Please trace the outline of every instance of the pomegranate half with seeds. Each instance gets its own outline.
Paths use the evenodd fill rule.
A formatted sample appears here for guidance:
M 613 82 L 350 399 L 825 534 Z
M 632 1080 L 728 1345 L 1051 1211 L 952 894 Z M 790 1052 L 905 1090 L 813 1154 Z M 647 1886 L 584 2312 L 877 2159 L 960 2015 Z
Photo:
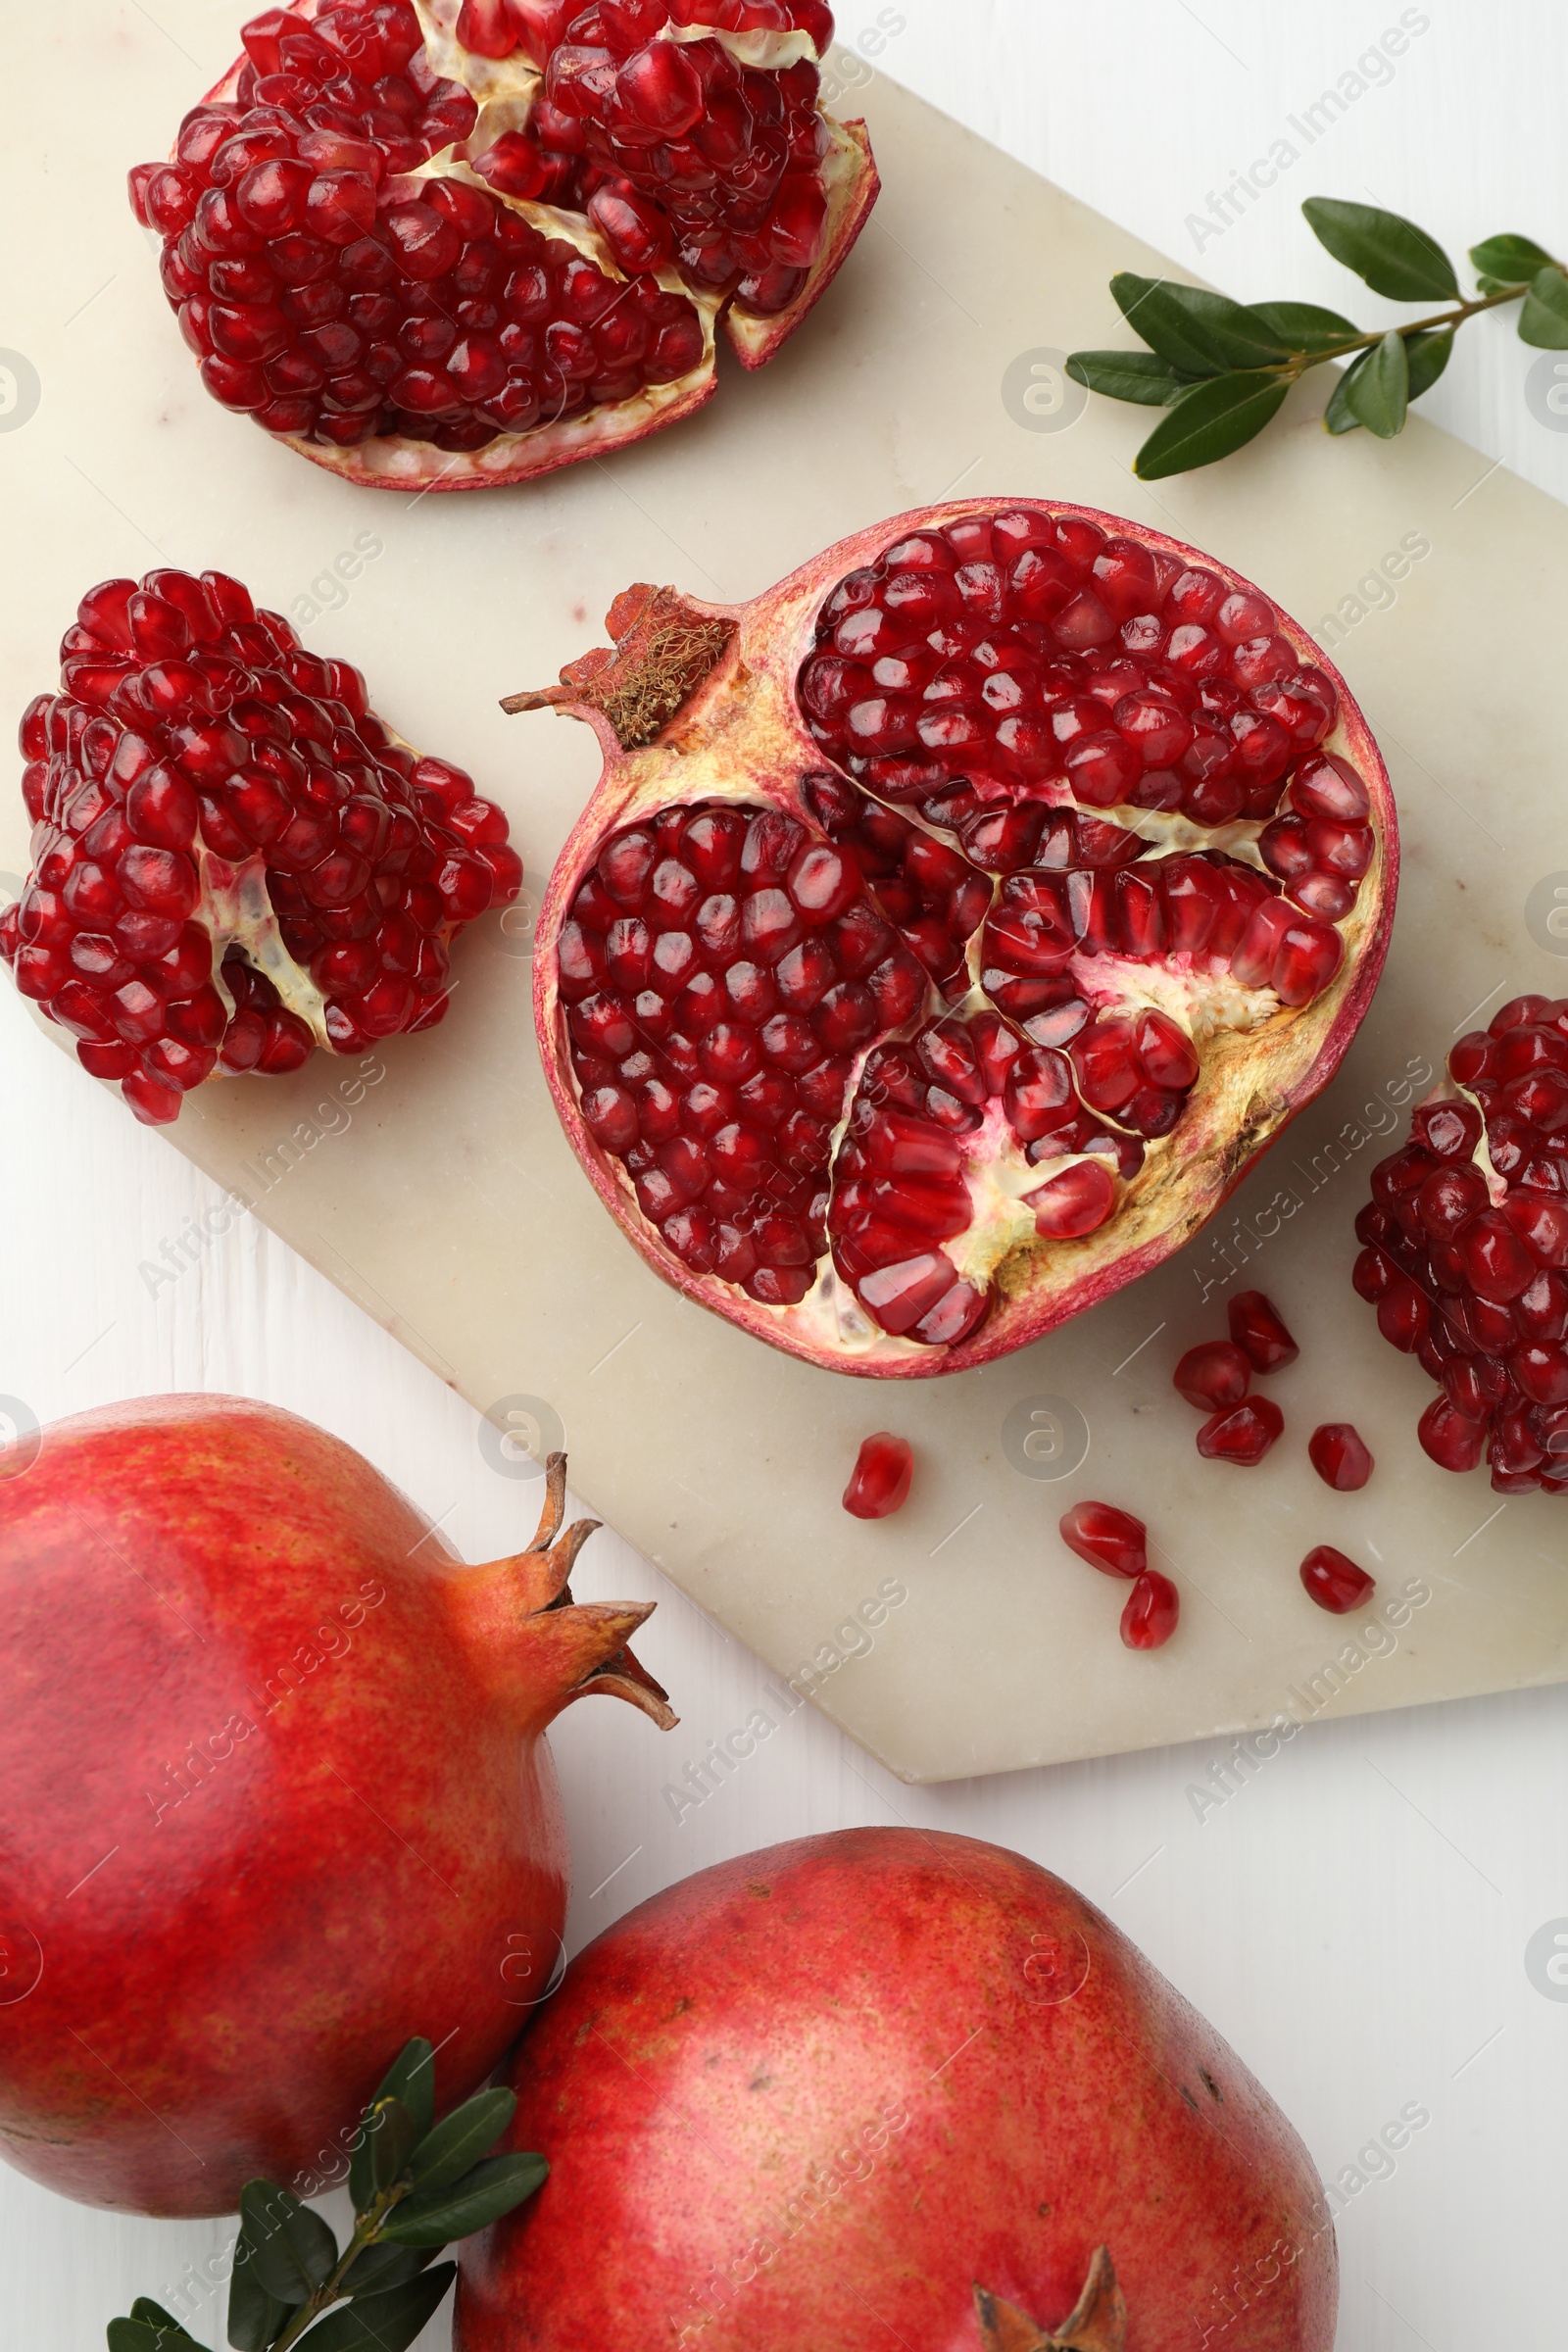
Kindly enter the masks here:
M 541 915 L 535 971 L 537 1030 L 559 1114 L 600 1195 L 651 1266 L 704 1303 L 795 1354 L 859 1374 L 915 1377 L 977 1364 L 1024 1344 L 1160 1262 L 1210 1216 L 1263 1147 L 1332 1075 L 1372 997 L 1392 922 L 1397 852 L 1389 780 L 1363 720 L 1305 634 L 1248 581 L 1158 533 L 1082 509 L 996 498 L 910 514 L 841 543 L 746 607 L 719 608 L 641 586 L 616 601 L 607 623 L 616 642 L 507 709 L 554 706 L 589 720 L 604 746 L 605 774 L 558 863 Z
M 378 1039 L 436 1026 L 450 1003 L 450 942 L 469 921 L 516 897 L 523 873 L 501 808 L 480 797 L 466 772 L 412 751 L 369 711 L 364 678 L 352 666 L 306 654 L 290 624 L 226 576 L 163 570 L 91 590 L 62 644 L 61 692 L 34 698 L 21 722 L 24 799 L 33 821 L 32 871 L 19 900 L 0 914 L 0 951 L 21 992 L 76 1038 L 78 1058 L 93 1076 L 118 1082 L 138 1119 L 172 1123 L 186 1093 L 212 1077 L 290 1072 L 319 1047 L 339 1054 L 362 1054 Z
M 833 123 L 818 108 L 819 61 L 832 37 L 832 15 L 814 0 L 294 0 L 243 27 L 244 57 L 184 120 L 170 163 L 131 172 L 136 217 L 163 238 L 162 282 L 211 393 L 313 460 L 364 484 L 416 490 L 515 482 L 626 444 L 700 408 L 715 390 L 715 330 L 721 323 L 743 367 L 762 366 L 817 299 L 853 246 L 879 188 L 862 123 Z
M 1462 1472 L 1487 1461 L 1494 1491 L 1568 1493 L 1568 1001 L 1530 995 L 1505 1003 L 1485 1031 L 1462 1036 L 1448 1055 L 1446 1080 L 1415 1110 L 1410 1140 L 1372 1171 L 1372 1200 L 1357 1216 L 1355 1232 L 1363 1247 L 1351 1276 L 1358 1294 L 1375 1305 L 1381 1334 L 1442 1385 L 1418 1425 L 1421 1445 L 1442 1467 Z

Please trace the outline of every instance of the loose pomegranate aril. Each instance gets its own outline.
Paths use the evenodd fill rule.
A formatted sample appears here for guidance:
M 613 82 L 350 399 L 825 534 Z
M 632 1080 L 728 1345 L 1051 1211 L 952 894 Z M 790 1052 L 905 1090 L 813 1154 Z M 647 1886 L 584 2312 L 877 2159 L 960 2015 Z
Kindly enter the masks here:
M 513 482 L 622 446 L 696 410 L 714 392 L 714 330 L 722 323 L 744 367 L 762 366 L 806 315 L 852 248 L 879 188 L 862 123 L 835 124 L 820 111 L 817 63 L 833 20 L 814 0 L 798 0 L 738 32 L 735 53 L 719 37 L 666 38 L 682 21 L 678 6 L 609 5 L 571 16 L 543 0 L 465 0 L 453 26 L 399 0 L 297 0 L 243 28 L 246 57 L 185 120 L 172 164 L 130 172 L 132 208 L 164 240 L 162 280 L 210 393 L 319 463 L 360 481 L 422 490 Z M 179 631 L 144 614 L 135 650 L 179 659 Z
M 884 1432 L 864 1439 L 843 1497 L 843 1507 L 850 1514 L 862 1519 L 881 1519 L 897 1511 L 907 1498 L 912 1478 L 913 1454 L 909 1442 Z
M 1283 1433 L 1284 1419 L 1281 1410 L 1271 1399 L 1251 1396 L 1240 1404 L 1215 1413 L 1197 1434 L 1198 1450 L 1206 1458 L 1233 1463 L 1239 1466 L 1256 1466 Z
M 1487 1458 L 1498 1493 L 1568 1492 L 1568 1438 L 1552 1418 L 1568 1400 L 1568 1111 L 1559 1104 L 1557 1081 L 1568 1075 L 1568 1002 L 1531 995 L 1504 1004 L 1486 1030 L 1462 1037 L 1449 1053 L 1446 1081 L 1413 1112 L 1411 1140 L 1372 1171 L 1373 1203 L 1357 1217 L 1357 1233 L 1366 1243 L 1351 1276 L 1358 1293 L 1376 1305 L 1380 1330 L 1443 1385 L 1418 1424 L 1421 1446 L 1446 1469 L 1469 1470 Z
M 1249 1356 L 1232 1341 L 1202 1343 L 1188 1350 L 1177 1363 L 1172 1384 L 1189 1402 L 1206 1412 L 1238 1404 L 1247 1396 L 1250 1384 L 1252 1366 Z
M 1385 950 L 1396 859 L 1388 787 L 1371 739 L 1291 622 L 1248 584 L 1225 578 L 1206 621 L 1188 622 L 1185 557 L 1155 534 L 1079 510 L 999 499 L 906 515 L 843 543 L 745 608 L 696 607 L 672 589 L 629 589 L 608 616 L 614 649 L 569 664 L 560 686 L 508 703 L 592 714 L 609 749 L 600 788 L 563 857 L 541 918 L 535 1015 L 556 1103 L 599 1192 L 652 1265 L 717 1311 L 801 1355 L 874 1376 L 912 1376 L 987 1360 L 1153 1264 L 1218 1204 L 1244 1098 L 1298 1105 L 1334 1067 L 1366 1002 L 1366 986 L 1328 992 L 1348 954 L 1374 974 Z M 1327 916 L 1291 902 L 1256 845 L 1270 822 L 1297 826 L 1343 902 Z M 1233 1339 L 1252 1365 L 1287 1361 L 1295 1347 L 1263 1301 Z M 556 104 L 592 109 L 596 64 L 559 72 Z M 1209 666 L 1183 665 L 1190 624 L 1212 638 Z M 1266 1091 L 1288 1038 L 1292 1075 L 1282 1095 Z M 1314 716 L 1280 718 L 1282 680 Z M 1267 1140 L 1249 1113 L 1248 1150 Z M 749 1246 L 721 1250 L 720 1226 Z
M 1297 1359 L 1299 1349 L 1271 1301 L 1261 1292 L 1247 1292 L 1238 1295 L 1229 1302 L 1228 1319 L 1232 1339 L 1257 1372 L 1267 1374 L 1285 1367 Z
M 1354 1427 L 1348 1423 L 1323 1424 L 1314 1430 L 1308 1442 L 1308 1455 L 1313 1467 L 1326 1484 L 1338 1491 L 1357 1491 L 1366 1485 L 1374 1465 L 1370 1451 Z
M 461 769 L 398 747 L 369 710 L 359 672 L 307 655 L 281 615 L 257 611 L 236 581 L 164 571 L 89 591 L 65 645 L 62 694 L 37 699 L 22 721 L 23 748 L 43 738 L 51 748 L 38 800 L 34 869 L 9 922 L 0 917 L 0 951 L 22 991 L 78 1039 L 78 1057 L 93 1075 L 118 1081 L 138 1119 L 164 1125 L 177 1117 L 184 1095 L 213 1076 L 284 1074 L 317 1050 L 362 1054 L 374 1040 L 435 1026 L 449 1004 L 449 944 L 470 920 L 516 898 L 523 874 L 502 813 Z M 157 651 L 196 634 L 206 665 L 197 683 L 166 705 L 150 688 L 160 668 L 121 650 L 128 638 Z M 122 656 L 107 697 L 80 674 L 94 648 Z
M 1175 1632 L 1179 1616 L 1179 1593 L 1174 1584 L 1158 1571 L 1147 1569 L 1140 1574 L 1122 1613 L 1119 1632 L 1124 1645 L 1133 1650 L 1150 1650 L 1163 1645 Z
M 1116 1506 L 1097 1501 L 1086 1501 L 1074 1505 L 1059 1519 L 1060 1538 L 1079 1557 L 1107 1574 L 1130 1580 L 1143 1576 L 1147 1569 L 1147 1528 L 1141 1520 Z
M 1375 1589 L 1375 1580 L 1333 1545 L 1321 1544 L 1312 1548 L 1300 1563 L 1299 1576 L 1304 1590 L 1318 1606 L 1334 1614 L 1348 1614 L 1363 1605 Z

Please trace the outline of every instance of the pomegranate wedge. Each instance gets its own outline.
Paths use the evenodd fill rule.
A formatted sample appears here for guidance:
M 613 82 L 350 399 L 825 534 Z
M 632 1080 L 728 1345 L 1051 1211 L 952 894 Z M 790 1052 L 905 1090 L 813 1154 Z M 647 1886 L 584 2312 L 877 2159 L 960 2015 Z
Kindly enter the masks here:
M 1157 1264 L 1211 1215 L 1258 1152 L 1333 1074 L 1372 998 L 1391 925 L 1398 852 L 1389 780 L 1366 724 L 1304 632 L 1247 580 L 1155 532 L 1082 509 L 995 498 L 907 514 L 832 548 L 746 607 L 700 606 L 671 589 L 632 588 L 608 616 L 614 642 L 506 708 L 557 707 L 591 722 L 604 749 L 604 776 L 558 863 L 541 915 L 535 971 L 538 1035 L 560 1116 L 599 1194 L 650 1265 L 707 1305 L 796 1355 L 859 1374 L 913 1377 L 978 1364 L 1026 1343 Z

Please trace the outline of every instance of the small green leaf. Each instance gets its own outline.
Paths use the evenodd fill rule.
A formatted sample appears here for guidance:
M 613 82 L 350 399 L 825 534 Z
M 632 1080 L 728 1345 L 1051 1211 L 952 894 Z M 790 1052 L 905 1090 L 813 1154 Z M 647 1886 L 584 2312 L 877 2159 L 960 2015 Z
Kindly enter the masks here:
M 1140 449 L 1133 469 L 1141 480 L 1154 480 L 1210 464 L 1242 447 L 1261 430 L 1284 402 L 1289 385 L 1273 372 L 1253 371 L 1235 373 L 1196 385 L 1181 395 Z
M 1091 390 L 1112 398 L 1147 405 L 1165 406 L 1196 379 L 1175 369 L 1153 351 L 1086 351 L 1070 355 L 1065 367 L 1068 376 Z
M 1331 351 L 1354 340 L 1359 330 L 1340 315 L 1314 305 L 1284 301 L 1250 305 L 1252 312 L 1294 353 L 1312 355 Z
M 1324 247 L 1378 293 L 1395 300 L 1409 301 L 1457 297 L 1459 290 L 1452 265 L 1441 247 L 1423 230 L 1405 219 L 1378 208 L 1330 198 L 1308 198 L 1302 206 L 1303 215 Z
M 1151 347 L 1187 374 L 1204 377 L 1235 368 L 1254 368 L 1291 357 L 1288 346 L 1250 311 L 1220 294 L 1169 280 L 1145 278 L 1126 271 L 1113 276 L 1109 288 L 1128 321 Z
M 1391 329 L 1367 355 L 1366 362 L 1347 383 L 1347 403 L 1357 421 L 1381 438 L 1392 438 L 1402 429 L 1408 409 L 1409 373 L 1404 340 L 1397 330 Z
M 428 2196 L 451 2187 L 493 2148 L 511 2122 L 516 2106 L 515 2093 L 499 2085 L 476 2094 L 444 2119 L 416 2148 L 408 2167 L 411 2180 L 421 2194 Z
M 1568 349 L 1568 277 L 1553 264 L 1539 270 L 1532 280 L 1518 322 L 1518 334 L 1527 344 L 1547 349 Z
M 1502 284 L 1526 284 L 1542 267 L 1552 265 L 1552 258 L 1531 239 L 1515 233 L 1503 233 L 1485 240 L 1469 250 L 1469 260 L 1481 278 L 1494 281 L 1490 290 L 1499 290 Z
M 339 2257 L 332 2230 L 289 2191 L 262 2179 L 247 2183 L 241 2195 L 242 2222 L 255 2278 L 267 2293 L 292 2306 L 301 2304 L 329 2277 Z
M 376 2242 L 366 2247 L 351 2265 L 341 2283 L 341 2291 L 348 2296 L 360 2296 L 379 2292 L 415 2278 L 432 2262 L 440 2248 L 406 2248 Z
M 1408 368 L 1408 397 L 1412 402 L 1426 392 L 1439 378 L 1447 365 L 1453 347 L 1453 328 L 1445 328 L 1405 337 L 1405 344 Z
M 1324 413 L 1323 423 L 1325 430 L 1336 436 L 1359 428 L 1360 420 L 1349 405 L 1349 393 L 1355 379 L 1365 369 L 1371 353 L 1363 353 L 1338 377 Z
M 364 2118 L 351 2150 L 349 2185 L 357 2215 L 365 2213 L 379 2192 L 391 2185 L 401 2175 L 419 2137 L 418 2129 L 408 2107 L 397 2096 L 379 2096 Z
M 111 2352 L 204 2352 L 202 2348 L 166 2310 L 146 2298 L 138 2298 L 133 2305 L 131 2317 L 114 2319 L 107 2327 L 107 2341 Z
M 412 2198 L 394 2208 L 380 2233 L 384 2241 L 407 2245 L 438 2245 L 466 2236 L 486 2227 L 536 2192 L 548 2176 L 549 2166 L 543 2157 L 529 2152 L 494 2157 L 479 2165 L 446 2192 Z
M 395 2096 L 409 2109 L 420 2136 L 428 2132 L 434 2121 L 434 2052 L 432 2044 L 424 2037 L 415 2037 L 408 2042 L 377 2088 L 376 2100 Z
M 1514 281 L 1501 279 L 1482 273 L 1478 278 L 1478 291 L 1484 295 L 1517 292 L 1517 287 Z
M 436 2311 L 456 2274 L 457 2264 L 448 2262 L 433 2269 L 417 2278 L 333 2309 L 298 2341 L 316 2352 L 406 2352 Z
M 253 2246 L 249 2223 L 245 2223 L 236 2243 L 230 2282 L 226 2324 L 227 2340 L 236 2352 L 269 2352 L 295 2306 L 269 2293 L 260 2282 L 252 2261 Z

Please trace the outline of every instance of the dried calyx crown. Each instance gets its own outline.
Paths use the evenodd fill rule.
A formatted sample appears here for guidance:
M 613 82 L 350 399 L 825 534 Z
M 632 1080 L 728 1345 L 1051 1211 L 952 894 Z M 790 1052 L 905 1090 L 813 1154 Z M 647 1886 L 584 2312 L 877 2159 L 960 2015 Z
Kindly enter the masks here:
M 984 2352 L 1123 2352 L 1127 2323 L 1126 2305 L 1118 2285 L 1108 2249 L 1102 2245 L 1094 2254 L 1085 2287 L 1074 2312 L 1054 2331 L 1045 2330 L 1021 2312 L 977 2285 L 974 2291 Z
M 700 611 L 673 588 L 639 583 L 621 593 L 611 607 L 606 625 L 615 640 L 613 649 L 596 649 L 563 669 L 559 686 L 516 694 L 500 706 L 509 715 L 544 708 L 602 710 L 623 751 L 640 749 L 656 740 L 724 655 L 735 635 L 734 621 Z

